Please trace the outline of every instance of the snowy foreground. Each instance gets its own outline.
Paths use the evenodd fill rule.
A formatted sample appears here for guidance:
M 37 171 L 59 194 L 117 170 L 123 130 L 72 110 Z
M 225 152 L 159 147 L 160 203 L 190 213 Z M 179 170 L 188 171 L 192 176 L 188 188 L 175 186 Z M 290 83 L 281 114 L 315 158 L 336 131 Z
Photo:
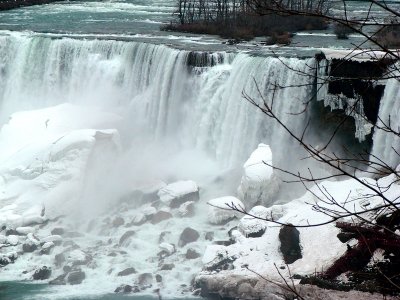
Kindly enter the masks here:
M 123 152 L 118 129 L 121 119 L 117 115 L 71 105 L 65 104 L 35 111 L 16 113 L 0 131 L 0 268 L 1 280 L 43 280 L 49 283 L 50 299 L 72 295 L 100 294 L 118 292 L 157 294 L 168 297 L 201 293 L 200 288 L 227 296 L 245 298 L 283 299 L 282 288 L 260 278 L 259 274 L 274 282 L 283 282 L 279 274 L 288 279 L 289 273 L 304 275 L 325 269 L 348 248 L 336 238 L 338 230 L 333 223 L 322 227 L 299 228 L 302 256 L 287 268 L 279 249 L 279 226 L 273 223 L 257 220 L 230 210 L 228 205 L 247 210 L 260 217 L 272 218 L 280 222 L 301 225 L 328 221 L 326 216 L 313 210 L 311 204 L 318 203 L 317 196 L 324 197 L 317 188 L 284 205 L 270 205 L 280 185 L 271 168 L 272 154 L 268 146 L 261 143 L 244 165 L 241 182 L 237 194 L 211 198 L 207 186 L 202 186 L 189 178 L 168 179 L 155 177 L 141 181 L 136 179 L 129 183 L 121 172 L 110 181 L 109 176 Z M 326 182 L 322 184 L 337 201 L 347 201 L 346 208 L 357 211 L 379 205 L 379 199 L 358 200 L 366 189 L 359 183 L 349 180 L 340 182 Z M 324 299 L 365 299 L 363 293 L 328 292 L 314 287 L 302 286 L 303 293 Z M 400 193 L 400 187 L 395 183 L 386 193 L 389 198 L 393 198 Z M 382 184 L 392 181 L 392 177 L 381 178 Z M 117 186 L 114 190 L 104 188 L 110 185 Z M 369 299 L 374 299 L 373 295 L 368 294 Z

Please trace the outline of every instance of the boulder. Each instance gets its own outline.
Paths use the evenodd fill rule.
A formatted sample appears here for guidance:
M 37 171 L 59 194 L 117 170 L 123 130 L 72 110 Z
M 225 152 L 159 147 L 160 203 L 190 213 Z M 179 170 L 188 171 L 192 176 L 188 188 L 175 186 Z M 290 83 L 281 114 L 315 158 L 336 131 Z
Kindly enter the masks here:
M 36 230 L 32 227 L 18 227 L 17 229 L 16 227 L 16 232 L 20 235 L 28 235 L 30 233 L 34 233 L 35 231 Z
M 55 247 L 55 244 L 52 242 L 47 242 L 43 244 L 40 251 L 40 254 L 45 255 L 49 255 L 51 250 L 51 249 Z
M 33 251 L 37 250 L 38 246 L 36 244 L 32 243 L 24 243 L 22 246 L 22 248 L 23 252 L 28 253 L 35 252 Z
M 199 201 L 199 189 L 196 183 L 193 181 L 187 180 L 189 181 L 179 181 L 168 185 L 159 190 L 158 194 L 160 201 L 172 208 L 178 208 L 182 204 L 189 201 Z
M 81 284 L 83 280 L 84 280 L 86 276 L 84 272 L 82 271 L 73 271 L 68 274 L 67 282 L 72 285 L 74 285 Z
M 238 229 L 244 235 L 249 238 L 254 238 L 261 237 L 265 232 L 267 228 L 267 222 L 247 216 L 244 216 L 240 221 Z
M 290 264 L 301 258 L 302 258 L 300 243 L 300 233 L 294 226 L 284 225 L 280 230 L 279 234 L 280 246 L 280 250 L 283 256 L 284 260 L 286 264 Z
M 129 226 L 136 225 L 134 226 L 139 226 L 143 224 L 147 221 L 145 214 L 138 212 L 133 216 L 131 222 L 127 225 Z
M 121 202 L 125 202 L 133 207 L 137 207 L 146 203 L 150 203 L 158 200 L 158 196 L 157 194 L 160 189 L 166 186 L 166 183 L 160 180 L 151 180 L 151 181 L 136 183 L 132 190 L 125 195 L 121 198 Z
M 153 224 L 157 224 L 165 220 L 172 218 L 172 214 L 170 212 L 161 210 L 151 216 L 151 223 Z
M 125 222 L 123 218 L 121 217 L 116 217 L 112 222 L 112 226 L 115 227 L 119 227 L 125 224 Z
M 61 275 L 50 281 L 49 282 L 50 285 L 66 285 L 66 276 L 69 274 L 65 273 Z
M 122 246 L 126 244 L 126 241 L 130 239 L 135 233 L 136 232 L 132 230 L 128 230 L 130 231 L 125 232 L 121 237 L 119 240 L 119 246 Z
M 8 257 L 0 257 L 0 266 L 5 266 L 9 264 L 11 262 Z
M 195 202 L 193 201 L 189 201 L 184 203 L 179 206 L 178 212 L 181 217 L 190 217 L 194 216 L 195 204 Z
M 59 267 L 66 261 L 65 257 L 63 253 L 58 253 L 60 254 L 56 254 L 55 257 L 55 264 L 58 268 Z
M 239 222 L 238 229 L 244 236 L 252 238 L 260 237 L 266 232 L 268 222 L 263 220 L 258 219 L 248 216 L 243 216 Z M 271 207 L 267 208 L 263 206 L 256 206 L 252 208 L 249 212 L 250 214 L 262 219 L 277 220 L 284 216 L 286 212 L 284 207 L 280 205 L 276 205 Z
M 8 229 L 6 229 L 5 234 L 7 236 L 13 235 L 17 236 L 20 235 L 18 231 L 12 228 Z
M 45 266 L 42 267 L 36 270 L 35 271 L 33 275 L 33 280 L 45 280 L 49 278 L 50 278 L 51 274 L 51 269 Z
M 195 259 L 200 257 L 201 255 L 195 250 L 190 248 L 188 249 L 187 250 L 187 251 L 185 255 L 186 259 Z
M 135 269 L 132 267 L 125 269 L 122 271 L 121 271 L 116 275 L 119 276 L 126 276 L 137 273 Z
M 16 246 L 19 242 L 19 236 L 17 235 L 9 235 L 6 240 L 6 244 L 8 244 L 12 246 Z
M 143 273 L 139 275 L 138 279 L 138 283 L 141 288 L 147 288 L 152 286 L 153 282 L 153 275 L 150 273 Z
M 188 244 L 193 242 L 197 241 L 200 236 L 198 232 L 198 231 L 195 230 L 189 227 L 188 227 L 184 229 L 185 230 L 181 233 L 178 244 L 180 246 L 178 247 L 183 247 Z
M 161 232 L 161 233 L 159 237 L 159 243 L 169 242 L 167 241 L 171 240 L 171 238 L 172 236 L 170 231 L 165 231 Z
M 348 241 L 352 239 L 357 238 L 357 234 L 350 232 L 339 232 L 341 233 L 337 234 L 337 238 L 343 243 L 347 243 Z
M 238 191 L 239 198 L 248 206 L 251 207 L 257 204 L 262 204 L 268 206 L 273 203 L 274 197 L 279 189 L 279 182 L 273 173 L 272 160 L 272 152 L 269 146 L 264 144 L 259 144 L 257 149 L 253 152 L 243 166 L 244 171 Z
M 139 288 L 136 286 L 126 285 L 124 284 L 116 288 L 114 292 L 117 293 L 136 293 L 140 292 Z
M 15 263 L 14 262 L 18 257 L 18 256 L 17 252 L 9 252 L 11 253 L 3 254 L 0 258 L 0 266 L 5 266 L 11 263 Z
M 205 235 L 205 239 L 208 241 L 213 241 L 214 237 L 214 232 L 207 232 Z
M 67 257 L 67 260 L 70 264 L 71 262 L 73 266 L 86 265 L 91 261 L 92 257 L 81 250 L 77 249 L 75 249 L 69 253 Z
M 54 228 L 51 232 L 52 235 L 63 235 L 65 233 L 65 229 L 60 227 L 56 227 L 58 228 Z
M 166 243 L 162 243 L 158 246 L 160 247 L 162 251 L 158 255 L 164 257 L 169 256 L 176 252 L 175 246 L 174 244 Z M 162 255 L 163 254 L 165 255 Z
M 238 198 L 231 196 L 222 197 L 213 199 L 207 202 L 209 203 L 208 212 L 208 220 L 211 224 L 220 225 L 225 224 L 228 222 L 241 215 L 242 214 L 236 211 L 231 208 L 233 206 L 239 209 L 245 209 L 244 205 Z
M 41 240 L 42 243 L 52 242 L 57 245 L 61 245 L 62 239 L 63 238 L 59 235 L 51 235 L 46 237 Z
M 165 270 L 167 271 L 172 270 L 175 266 L 175 265 L 171 263 L 172 264 L 165 264 L 161 265 L 160 270 Z
M 163 280 L 162 276 L 160 274 L 156 274 L 155 277 L 157 283 L 161 283 Z

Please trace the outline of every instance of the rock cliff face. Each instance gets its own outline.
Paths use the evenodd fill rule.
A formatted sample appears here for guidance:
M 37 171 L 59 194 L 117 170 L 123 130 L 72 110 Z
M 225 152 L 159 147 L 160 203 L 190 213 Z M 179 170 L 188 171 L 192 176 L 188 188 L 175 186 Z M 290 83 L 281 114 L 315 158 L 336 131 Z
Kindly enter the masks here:
M 317 90 L 316 95 L 317 100 L 323 102 L 325 107 L 329 106 L 335 119 L 341 120 L 337 124 L 348 118 L 355 126 L 355 131 L 354 136 L 360 142 L 370 139 L 373 126 L 377 122 L 380 103 L 385 88 L 386 80 L 384 80 L 385 74 L 393 61 L 385 59 L 375 59 L 361 60 L 342 58 L 337 58 L 325 59 L 318 56 L 317 79 Z M 323 113 L 324 116 L 328 114 Z

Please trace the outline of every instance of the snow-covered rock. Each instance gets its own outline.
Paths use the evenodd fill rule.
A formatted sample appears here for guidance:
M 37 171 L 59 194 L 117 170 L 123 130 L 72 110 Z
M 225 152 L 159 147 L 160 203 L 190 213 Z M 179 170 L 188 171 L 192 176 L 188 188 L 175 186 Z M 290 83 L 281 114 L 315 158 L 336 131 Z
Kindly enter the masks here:
M 15 235 L 9 235 L 6 240 L 6 243 L 13 246 L 17 245 L 19 242 L 19 236 Z
M 257 204 L 269 205 L 273 203 L 273 198 L 279 188 L 278 179 L 274 176 L 272 164 L 272 152 L 269 146 L 264 144 L 259 144 L 257 149 L 253 152 L 243 166 L 244 171 L 238 191 L 239 198 L 243 200 L 246 205 L 251 207 Z
M 222 224 L 227 222 L 241 215 L 241 213 L 236 211 L 231 208 L 233 206 L 239 209 L 244 209 L 245 207 L 243 203 L 238 198 L 231 196 L 222 197 L 213 199 L 207 202 L 209 206 L 208 209 L 208 221 L 212 224 Z
M 16 228 L 16 231 L 21 235 L 26 235 L 30 233 L 34 233 L 35 232 L 35 228 L 31 227 L 20 227 Z
M 175 182 L 164 187 L 157 193 L 161 201 L 172 208 L 178 208 L 182 204 L 189 201 L 199 201 L 199 189 L 197 185 L 194 181 L 189 180 L 185 181 L 181 181 Z
M 250 237 L 258 237 L 264 234 L 265 230 L 266 230 L 268 225 L 268 221 L 264 221 L 263 219 L 267 220 L 271 220 L 271 221 L 280 219 L 285 213 L 285 207 L 280 205 L 276 205 L 267 208 L 263 206 L 256 206 L 252 208 L 248 213 L 252 216 L 246 215 L 242 217 L 239 223 L 238 228 L 245 236 Z
M 176 250 L 175 251 L 175 246 L 172 244 L 166 243 L 164 242 L 159 245 L 159 246 L 162 251 L 166 251 L 164 252 L 168 255 L 172 255 Z
M 194 206 L 195 202 L 193 201 L 190 201 L 186 202 L 181 205 L 180 206 L 178 210 L 179 215 L 182 217 L 190 217 L 194 215 Z
M 41 241 L 45 243 L 50 242 L 58 242 L 62 240 L 62 237 L 59 235 L 49 235 L 51 236 L 44 237 Z

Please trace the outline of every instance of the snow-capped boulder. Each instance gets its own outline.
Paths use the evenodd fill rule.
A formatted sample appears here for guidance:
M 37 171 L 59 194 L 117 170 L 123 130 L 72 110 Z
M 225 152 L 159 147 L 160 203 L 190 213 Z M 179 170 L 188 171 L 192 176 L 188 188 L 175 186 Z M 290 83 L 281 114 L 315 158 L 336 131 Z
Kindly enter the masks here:
M 41 241 L 45 243 L 50 242 L 58 243 L 62 241 L 62 237 L 59 235 L 52 235 L 48 236 L 42 239 Z
M 16 227 L 16 232 L 20 235 L 26 235 L 30 233 L 34 233 L 35 231 L 36 230 L 32 227 L 18 227 L 17 229 Z
M 42 267 L 36 270 L 35 271 L 33 275 L 33 279 L 36 280 L 44 280 L 48 279 L 51 275 L 52 271 L 50 270 L 52 269 L 45 266 Z
M 238 198 L 231 196 L 222 197 L 213 199 L 208 202 L 209 206 L 208 211 L 208 221 L 212 224 L 224 224 L 233 219 L 241 215 L 240 213 L 236 211 L 231 208 L 233 206 L 239 209 L 245 209 L 244 204 Z
M 157 213 L 157 209 L 156 208 L 152 206 L 148 206 L 148 207 L 143 208 L 141 212 L 141 213 L 145 215 L 146 218 L 150 218 L 153 215 Z
M 162 251 L 162 253 L 166 255 L 167 256 L 169 256 L 173 254 L 176 250 L 174 245 L 173 244 L 162 242 L 159 246 Z
M 263 235 L 267 228 L 269 222 L 265 220 L 272 220 L 276 221 L 283 217 L 286 213 L 285 206 L 279 205 L 275 205 L 270 207 L 258 206 L 253 207 L 248 213 L 253 216 L 246 215 L 242 217 L 238 225 L 238 229 L 241 233 L 247 237 L 259 237 Z M 251 216 L 257 217 L 255 218 Z
M 239 198 L 243 200 L 249 207 L 253 206 L 259 203 L 267 206 L 273 204 L 273 198 L 279 188 L 278 181 L 273 172 L 272 161 L 272 153 L 269 146 L 261 143 L 255 151 L 250 156 L 243 166 L 244 171 L 238 191 Z
M 19 242 L 19 236 L 15 235 L 9 235 L 7 238 L 7 239 L 6 243 L 12 246 L 14 246 L 18 244 Z
M 197 185 L 194 181 L 189 180 L 185 181 L 181 181 L 175 182 L 164 187 L 157 193 L 161 201 L 172 208 L 178 208 L 182 204 L 189 201 L 199 201 L 199 189 Z
M 40 254 L 48 255 L 53 247 L 55 247 L 55 244 L 52 242 L 47 242 L 43 244 L 41 249 Z
M 77 249 L 75 249 L 69 253 L 66 260 L 74 266 L 82 265 L 86 265 L 91 261 L 92 257 L 81 250 Z
M 194 216 L 194 211 L 195 207 L 194 206 L 195 202 L 193 201 L 190 201 L 186 202 L 181 205 L 180 206 L 178 210 L 179 215 L 182 217 L 190 217 Z

